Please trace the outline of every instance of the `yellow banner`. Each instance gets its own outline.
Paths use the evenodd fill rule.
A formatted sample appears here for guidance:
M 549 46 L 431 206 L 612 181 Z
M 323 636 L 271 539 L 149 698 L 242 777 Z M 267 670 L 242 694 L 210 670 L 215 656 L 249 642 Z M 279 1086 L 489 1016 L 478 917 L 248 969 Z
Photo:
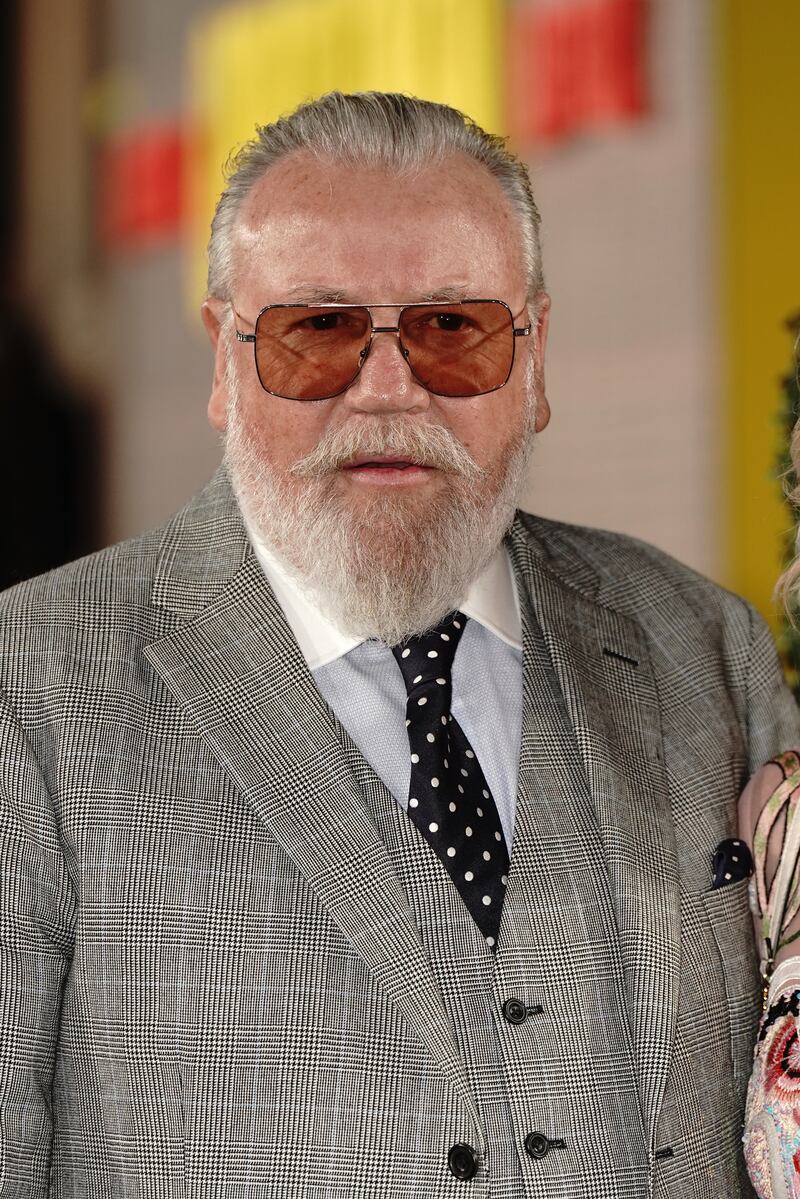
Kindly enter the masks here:
M 492 132 L 503 132 L 502 76 L 504 23 L 504 0 L 264 0 L 221 8 L 198 22 L 191 39 L 189 116 L 192 130 L 187 183 L 189 212 L 187 236 L 190 293 L 193 305 L 205 292 L 205 254 L 211 218 L 224 182 L 224 166 L 232 150 L 253 136 L 255 129 L 294 109 L 299 103 L 329 91 L 398 91 L 449 104 L 464 111 Z
M 720 102 L 723 298 L 726 379 L 721 419 L 728 422 L 723 434 L 727 463 L 727 494 L 723 497 L 729 585 L 754 603 L 774 624 L 773 587 L 782 567 L 784 540 L 794 523 L 782 500 L 776 469 L 781 449 L 781 377 L 790 369 L 791 339 L 784 322 L 800 309 L 800 156 L 797 152 L 798 96 L 798 46 L 800 42 L 800 4 L 795 0 L 775 0 L 761 6 L 748 0 L 717 0 Z

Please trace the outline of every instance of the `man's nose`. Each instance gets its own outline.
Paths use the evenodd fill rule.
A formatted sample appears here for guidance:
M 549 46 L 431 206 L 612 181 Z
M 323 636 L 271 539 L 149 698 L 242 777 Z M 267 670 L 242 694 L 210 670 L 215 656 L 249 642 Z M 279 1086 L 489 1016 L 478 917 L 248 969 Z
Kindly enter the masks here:
M 421 411 L 430 406 L 430 395 L 413 376 L 403 353 L 398 334 L 387 331 L 374 334 L 365 360 L 357 378 L 344 394 L 343 401 L 355 411 L 387 413 Z

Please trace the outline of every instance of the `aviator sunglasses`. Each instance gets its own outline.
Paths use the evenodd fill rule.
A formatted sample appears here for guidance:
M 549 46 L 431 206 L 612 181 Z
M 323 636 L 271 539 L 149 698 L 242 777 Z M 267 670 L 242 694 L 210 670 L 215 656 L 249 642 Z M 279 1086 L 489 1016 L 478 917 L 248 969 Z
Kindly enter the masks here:
M 350 305 L 338 303 L 314 305 L 274 304 L 264 307 L 257 316 L 252 335 L 235 330 L 238 342 L 253 343 L 257 375 L 263 389 L 274 396 L 297 401 L 322 400 L 339 396 L 354 382 L 369 354 L 375 334 L 397 333 L 400 349 L 414 378 L 429 392 L 446 398 L 468 398 L 498 390 L 508 381 L 514 362 L 516 338 L 530 336 L 531 324 L 516 328 L 511 310 L 505 302 L 492 299 L 466 299 L 459 302 L 438 302 L 407 304 Z M 395 325 L 375 325 L 372 312 L 385 309 L 399 310 Z

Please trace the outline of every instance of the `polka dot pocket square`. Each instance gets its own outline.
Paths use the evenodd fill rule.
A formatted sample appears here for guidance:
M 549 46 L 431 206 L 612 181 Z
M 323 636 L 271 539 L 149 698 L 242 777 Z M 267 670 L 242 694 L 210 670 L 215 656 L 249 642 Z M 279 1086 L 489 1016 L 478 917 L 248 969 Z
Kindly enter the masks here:
M 719 843 L 712 856 L 712 889 L 718 889 L 749 877 L 753 871 L 753 860 L 750 850 L 744 841 L 734 838 L 728 838 Z

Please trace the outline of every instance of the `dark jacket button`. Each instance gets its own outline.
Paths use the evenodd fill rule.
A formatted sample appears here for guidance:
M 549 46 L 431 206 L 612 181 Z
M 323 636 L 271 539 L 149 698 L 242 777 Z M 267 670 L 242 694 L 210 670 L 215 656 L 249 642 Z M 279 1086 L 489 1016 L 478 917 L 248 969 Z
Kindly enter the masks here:
M 448 1155 L 448 1165 L 451 1172 L 456 1179 L 466 1181 L 472 1179 L 478 1170 L 478 1161 L 476 1152 L 470 1145 L 463 1143 L 457 1143 L 450 1148 Z
M 536 1159 L 541 1159 L 545 1157 L 549 1150 L 550 1146 L 549 1140 L 542 1132 L 531 1132 L 525 1137 L 524 1146 L 529 1155 Z
M 502 1004 L 502 1013 L 506 1020 L 512 1024 L 519 1025 L 525 1022 L 527 1015 L 527 1010 L 525 1005 L 517 998 L 509 998 Z

